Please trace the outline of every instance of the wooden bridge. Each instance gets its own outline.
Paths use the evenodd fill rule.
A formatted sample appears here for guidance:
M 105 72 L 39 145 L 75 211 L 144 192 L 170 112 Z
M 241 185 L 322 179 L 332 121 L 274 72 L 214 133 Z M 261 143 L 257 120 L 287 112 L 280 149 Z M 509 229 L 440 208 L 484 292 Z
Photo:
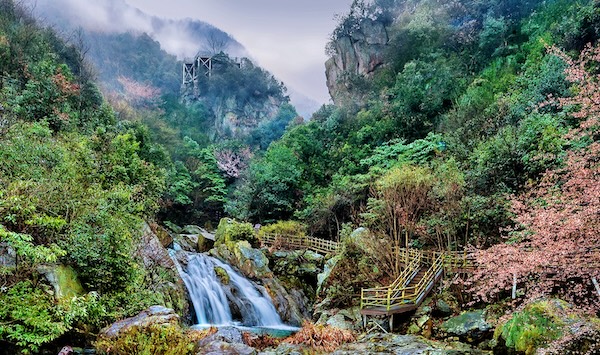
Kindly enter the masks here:
M 280 249 L 306 249 L 325 254 L 338 252 L 337 251 L 341 245 L 334 241 L 327 240 L 306 236 L 301 236 L 285 234 L 261 234 L 259 238 L 263 246 L 274 247 Z
M 365 289 L 361 290 L 361 313 L 363 317 L 363 324 L 366 328 L 367 319 L 368 315 L 384 315 L 389 317 L 390 331 L 393 327 L 393 314 L 400 314 L 416 310 L 446 271 L 465 269 L 471 265 L 466 253 L 452 252 L 429 252 L 412 249 L 401 249 L 399 252 L 401 257 L 408 260 L 403 270 L 393 283 L 387 286 Z

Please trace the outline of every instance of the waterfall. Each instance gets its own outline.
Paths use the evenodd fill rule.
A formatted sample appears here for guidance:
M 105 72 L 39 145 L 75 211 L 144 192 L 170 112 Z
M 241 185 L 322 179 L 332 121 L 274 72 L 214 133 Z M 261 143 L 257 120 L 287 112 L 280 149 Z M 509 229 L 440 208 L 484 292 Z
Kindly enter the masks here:
M 186 270 L 173 258 L 188 290 L 196 315 L 198 325 L 231 325 L 235 324 L 232 314 L 230 303 L 235 306 L 236 310 L 242 317 L 241 321 L 244 326 L 279 327 L 285 327 L 280 318 L 270 298 L 264 289 L 259 290 L 256 286 L 226 264 L 216 259 L 203 254 L 187 253 L 188 260 Z M 223 285 L 215 271 L 215 267 L 220 267 L 226 271 L 230 280 L 229 285 Z

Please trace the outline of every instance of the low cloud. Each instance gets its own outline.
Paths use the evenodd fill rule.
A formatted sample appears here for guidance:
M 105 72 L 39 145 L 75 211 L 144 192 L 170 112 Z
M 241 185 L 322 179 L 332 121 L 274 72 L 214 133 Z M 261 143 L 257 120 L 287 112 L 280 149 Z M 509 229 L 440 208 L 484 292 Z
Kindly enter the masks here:
M 97 0 L 93 1 L 69 0 L 29 0 L 35 14 L 46 24 L 56 26 L 65 31 L 70 31 L 80 27 L 90 32 L 112 33 L 133 32 L 146 33 L 159 42 L 164 50 L 181 58 L 192 57 L 199 51 L 222 50 L 234 56 L 241 56 L 246 55 L 245 49 L 230 35 L 207 23 L 196 20 L 187 19 L 181 20 L 169 20 L 149 15 L 129 5 L 123 0 Z

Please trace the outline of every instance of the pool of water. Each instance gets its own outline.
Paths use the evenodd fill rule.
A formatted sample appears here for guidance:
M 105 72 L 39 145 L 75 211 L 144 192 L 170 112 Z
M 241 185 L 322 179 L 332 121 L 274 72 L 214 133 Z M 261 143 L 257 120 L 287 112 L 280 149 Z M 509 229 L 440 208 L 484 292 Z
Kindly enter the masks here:
M 238 329 L 243 332 L 249 332 L 262 335 L 265 334 L 278 338 L 284 338 L 289 336 L 295 333 L 301 329 L 297 327 L 282 325 L 284 326 L 273 326 L 275 327 L 263 326 L 249 327 L 239 324 L 209 325 L 203 325 L 199 324 L 192 326 L 192 329 L 206 329 L 212 327 L 220 328 L 221 327 L 232 327 Z

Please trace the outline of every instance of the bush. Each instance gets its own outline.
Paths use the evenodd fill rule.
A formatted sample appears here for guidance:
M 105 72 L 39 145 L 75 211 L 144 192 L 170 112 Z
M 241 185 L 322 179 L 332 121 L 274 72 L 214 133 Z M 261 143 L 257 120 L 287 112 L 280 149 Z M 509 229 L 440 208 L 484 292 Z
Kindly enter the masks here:
M 238 222 L 229 218 L 223 218 L 219 224 L 215 236 L 215 244 L 218 245 L 231 243 L 237 241 L 248 241 L 253 247 L 257 247 L 259 244 L 259 240 L 256 235 L 253 226 L 249 223 Z
M 495 337 L 502 336 L 506 343 L 506 346 L 527 354 L 532 354 L 541 346 L 559 338 L 563 335 L 561 329 L 565 323 L 557 316 L 556 311 L 561 310 L 567 306 L 564 302 L 556 300 L 557 301 L 542 301 L 530 304 L 521 311 L 514 313 L 511 319 L 496 329 Z
M 261 227 L 259 232 L 259 236 L 270 234 L 288 235 L 299 236 L 306 236 L 306 226 L 298 221 L 278 221 L 278 222 L 265 226 Z
M 95 345 L 100 354 L 107 354 L 168 355 L 183 355 L 196 353 L 196 342 L 217 331 L 213 328 L 201 331 L 193 330 L 185 330 L 177 325 L 162 326 L 156 325 L 152 325 L 142 329 L 134 327 L 114 338 L 100 338 Z

